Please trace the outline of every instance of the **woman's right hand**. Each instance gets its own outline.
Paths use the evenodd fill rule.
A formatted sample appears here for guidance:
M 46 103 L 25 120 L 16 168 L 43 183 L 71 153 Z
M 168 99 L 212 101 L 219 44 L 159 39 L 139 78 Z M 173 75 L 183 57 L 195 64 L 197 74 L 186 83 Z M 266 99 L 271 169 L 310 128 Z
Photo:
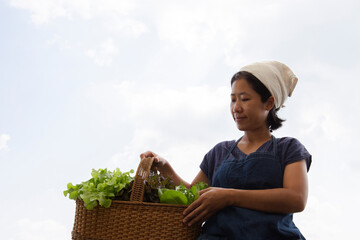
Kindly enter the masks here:
M 166 159 L 165 159 L 161 157 L 155 153 L 151 151 L 147 151 L 145 152 L 140 154 L 140 158 L 142 159 L 144 158 L 153 157 L 154 159 L 153 166 L 152 164 L 152 169 L 160 172 L 161 174 L 164 167 L 167 163 Z
M 182 183 L 188 188 L 192 187 L 191 186 L 191 185 L 182 179 L 174 170 L 169 162 L 165 159 L 155 153 L 151 151 L 146 151 L 146 152 L 140 154 L 141 159 L 149 157 L 153 157 L 154 159 L 153 166 L 152 164 L 152 169 L 156 171 L 159 171 L 161 175 L 162 175 L 166 178 L 167 177 L 171 178 L 176 186 L 181 184 Z

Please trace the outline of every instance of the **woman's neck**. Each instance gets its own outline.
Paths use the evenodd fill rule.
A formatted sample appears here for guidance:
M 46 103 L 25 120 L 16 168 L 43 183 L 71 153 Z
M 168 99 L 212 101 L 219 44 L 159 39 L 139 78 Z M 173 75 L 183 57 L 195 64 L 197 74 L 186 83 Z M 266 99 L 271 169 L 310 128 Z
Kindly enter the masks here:
M 267 129 L 268 130 L 258 131 L 245 131 L 244 135 L 241 139 L 237 146 L 242 152 L 248 155 L 251 153 L 256 152 L 259 147 L 272 138 L 272 136 L 269 130 Z
M 261 142 L 265 142 L 271 139 L 272 137 L 272 136 L 269 129 L 267 128 L 263 128 L 265 129 L 259 129 L 255 131 L 245 131 L 242 139 L 243 143 L 251 144 L 255 144 Z

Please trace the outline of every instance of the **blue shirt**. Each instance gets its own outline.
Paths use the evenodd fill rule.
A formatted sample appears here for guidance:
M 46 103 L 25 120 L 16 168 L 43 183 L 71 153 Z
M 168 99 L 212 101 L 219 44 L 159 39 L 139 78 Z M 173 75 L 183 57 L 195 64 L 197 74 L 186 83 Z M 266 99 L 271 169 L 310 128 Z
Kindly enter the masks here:
M 304 146 L 296 138 L 286 137 L 276 139 L 278 148 L 277 156 L 280 161 L 282 165 L 283 171 L 287 164 L 303 160 L 305 158 L 308 172 L 312 161 L 311 156 Z M 216 145 L 205 155 L 203 160 L 201 164 L 200 163 L 200 168 L 205 174 L 208 178 L 210 187 L 212 185 L 213 179 L 216 171 L 223 161 L 231 146 L 235 143 L 235 139 L 231 141 L 225 141 L 221 142 Z M 256 152 L 271 152 L 273 148 L 273 143 L 271 139 L 258 148 Z M 230 154 L 229 158 L 245 158 L 247 155 L 238 148 L 236 146 Z

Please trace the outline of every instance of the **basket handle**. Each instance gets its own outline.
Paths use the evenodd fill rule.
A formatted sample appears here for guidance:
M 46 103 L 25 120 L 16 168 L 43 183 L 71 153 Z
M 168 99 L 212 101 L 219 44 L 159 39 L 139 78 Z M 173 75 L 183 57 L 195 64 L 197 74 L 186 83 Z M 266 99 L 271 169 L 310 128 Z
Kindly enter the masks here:
M 143 200 L 145 188 L 145 180 L 147 180 L 150 172 L 151 167 L 155 158 L 151 157 L 149 158 L 142 158 L 137 170 L 132 188 L 132 192 L 131 194 L 130 201 L 138 202 L 142 202 Z

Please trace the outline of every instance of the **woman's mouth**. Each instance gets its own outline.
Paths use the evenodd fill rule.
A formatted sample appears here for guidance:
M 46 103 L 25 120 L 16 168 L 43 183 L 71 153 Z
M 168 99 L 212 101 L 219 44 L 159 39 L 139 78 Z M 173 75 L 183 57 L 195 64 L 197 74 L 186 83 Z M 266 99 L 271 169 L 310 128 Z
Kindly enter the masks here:
M 235 121 L 242 121 L 246 119 L 246 117 L 244 116 L 234 116 Z

